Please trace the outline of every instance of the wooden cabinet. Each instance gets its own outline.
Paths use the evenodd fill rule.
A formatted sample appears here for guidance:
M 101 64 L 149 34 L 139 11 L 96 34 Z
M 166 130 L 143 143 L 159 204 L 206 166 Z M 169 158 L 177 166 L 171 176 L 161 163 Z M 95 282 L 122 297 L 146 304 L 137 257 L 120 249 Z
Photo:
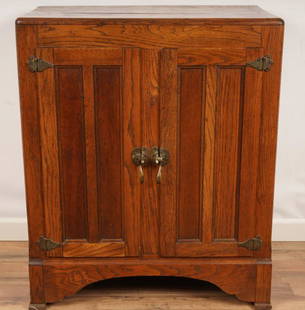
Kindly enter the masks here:
M 271 232 L 277 122 L 283 28 L 283 21 L 256 7 L 41 7 L 16 21 L 25 172 L 29 229 L 31 309 L 43 309 L 46 303 L 56 302 L 93 282 L 114 277 L 143 276 L 183 276 L 209 281 L 243 301 L 254 302 L 257 309 L 270 309 L 271 269 Z

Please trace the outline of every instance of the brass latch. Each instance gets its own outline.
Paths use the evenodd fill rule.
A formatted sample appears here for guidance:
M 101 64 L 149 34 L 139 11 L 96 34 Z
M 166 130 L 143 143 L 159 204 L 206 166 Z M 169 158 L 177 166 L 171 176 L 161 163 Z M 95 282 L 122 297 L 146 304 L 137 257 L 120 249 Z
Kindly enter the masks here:
M 50 239 L 46 238 L 42 236 L 41 236 L 37 242 L 37 243 L 42 250 L 47 251 L 54 249 L 58 247 L 61 247 L 61 243 L 56 242 Z
M 140 181 L 142 184 L 144 181 L 144 176 L 143 167 L 151 165 L 152 166 L 158 166 L 158 170 L 156 180 L 158 184 L 161 183 L 161 172 L 162 166 L 164 166 L 168 164 L 169 160 L 169 152 L 165 149 L 163 149 L 158 147 L 154 147 L 150 149 L 143 147 L 139 147 L 132 150 L 131 157 L 133 162 L 138 168 L 139 169 Z
M 155 147 L 153 147 L 152 150 L 152 164 L 158 166 L 158 170 L 156 180 L 158 185 L 159 184 L 161 183 L 161 171 L 162 167 L 168 164 L 169 160 L 169 153 L 166 149 Z
M 34 56 L 31 56 L 28 61 L 27 63 L 29 70 L 29 71 L 34 72 L 41 72 L 49 68 L 52 68 L 54 65 Z
M 257 236 L 253 238 L 245 241 L 243 242 L 239 242 L 238 245 L 239 247 L 243 247 L 248 249 L 249 250 L 255 251 L 259 250 L 262 246 L 263 241 L 262 240 L 259 236 Z
M 267 55 L 266 55 L 262 57 L 257 59 L 254 61 L 247 63 L 246 62 L 246 66 L 248 66 L 254 68 L 259 71 L 266 71 L 264 72 L 270 71 L 271 67 L 272 63 L 273 65 L 273 60 L 271 56 Z
M 140 183 L 144 183 L 144 177 L 143 166 L 147 166 L 149 165 L 151 161 L 150 156 L 150 150 L 144 147 L 140 147 L 133 149 L 131 156 L 133 163 L 138 167 L 140 178 Z

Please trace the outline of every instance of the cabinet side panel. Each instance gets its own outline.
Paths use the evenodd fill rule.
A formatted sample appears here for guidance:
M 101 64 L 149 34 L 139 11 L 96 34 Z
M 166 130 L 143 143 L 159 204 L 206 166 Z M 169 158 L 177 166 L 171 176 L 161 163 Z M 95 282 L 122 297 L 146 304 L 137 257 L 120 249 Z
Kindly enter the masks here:
M 97 174 L 99 215 L 100 223 L 100 233 L 102 239 L 123 239 L 122 226 L 122 199 L 121 194 L 122 160 L 121 137 L 122 126 L 121 105 L 121 66 L 96 66 L 94 70 L 95 108 L 96 137 L 97 157 Z
M 216 109 L 215 161 L 214 194 L 214 214 L 213 218 L 214 222 L 214 239 L 236 239 L 236 218 L 238 202 L 237 200 L 238 194 L 238 181 L 240 154 L 239 156 L 240 135 L 241 127 L 240 123 L 241 119 L 240 115 L 240 111 L 242 71 L 241 67 L 220 67 L 218 70 L 217 82 L 218 93 Z
M 205 71 L 204 67 L 180 67 L 179 74 L 180 108 L 179 119 L 180 117 L 178 139 L 179 143 L 178 174 L 178 215 L 177 236 L 178 240 L 201 240 L 201 225 L 202 199 L 201 195 L 202 163 L 202 115 L 204 107 L 203 99 L 204 97 L 203 90 L 205 75 Z
M 44 219 L 43 204 L 42 177 L 40 141 L 39 112 L 37 92 L 37 78 L 35 74 L 29 71 L 26 64 L 29 57 L 35 55 L 36 39 L 36 26 L 26 26 L 16 25 L 17 46 L 19 79 L 20 103 L 22 127 L 23 152 L 27 209 L 29 241 L 29 253 L 30 257 L 41 257 L 43 254 L 36 243 L 40 236 L 44 234 Z
M 64 239 L 84 239 L 87 237 L 86 186 L 85 147 L 84 124 L 83 101 L 83 85 L 82 68 L 79 66 L 59 66 L 55 68 L 56 84 L 56 99 L 57 109 L 58 137 L 60 165 L 61 199 L 64 227 Z
M 256 199 L 257 199 L 256 220 L 256 225 L 257 233 L 261 236 L 264 241 L 261 251 L 257 252 L 257 256 L 264 257 L 270 257 L 271 253 L 271 237 L 272 225 L 273 203 L 274 190 L 275 170 L 276 149 L 277 135 L 278 111 L 279 103 L 281 67 L 283 36 L 284 26 L 267 26 L 263 28 L 263 40 L 264 54 L 272 56 L 274 64 L 272 65 L 271 70 L 263 75 L 262 94 L 262 107 L 260 133 L 260 150 L 258 168 L 258 179 Z

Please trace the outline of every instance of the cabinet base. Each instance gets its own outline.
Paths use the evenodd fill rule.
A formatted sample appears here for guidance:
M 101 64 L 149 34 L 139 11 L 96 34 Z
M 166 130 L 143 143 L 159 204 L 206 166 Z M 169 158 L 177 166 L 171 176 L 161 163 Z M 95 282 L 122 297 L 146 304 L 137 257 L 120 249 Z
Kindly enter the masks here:
M 137 259 L 132 258 L 120 259 L 90 259 L 82 258 L 78 259 L 62 258 L 52 258 L 39 261 L 35 260 L 30 260 L 30 278 L 32 302 L 36 302 L 30 305 L 30 310 L 38 310 L 45 309 L 45 303 L 53 303 L 61 300 L 65 297 L 74 294 L 85 286 L 98 281 L 113 278 L 143 276 L 171 276 L 192 278 L 207 281 L 217 286 L 225 292 L 235 296 L 242 301 L 253 302 L 256 310 L 264 310 L 271 309 L 270 302 L 271 276 L 271 261 L 252 258 L 203 258 L 197 259 L 179 258 Z M 43 280 L 38 283 L 37 279 Z

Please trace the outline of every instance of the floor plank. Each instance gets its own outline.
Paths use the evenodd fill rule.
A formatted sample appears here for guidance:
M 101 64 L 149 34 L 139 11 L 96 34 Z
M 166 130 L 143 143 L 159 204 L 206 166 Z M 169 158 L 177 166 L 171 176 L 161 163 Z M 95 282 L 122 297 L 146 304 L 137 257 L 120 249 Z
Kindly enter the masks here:
M 144 278 L 111 279 L 90 285 L 75 295 L 67 298 L 63 301 L 49 306 L 49 310 L 182 310 L 249 310 L 254 308 L 249 304 L 239 301 L 235 298 L 224 293 L 215 286 L 208 283 L 191 279 L 161 278 Z M 273 242 L 273 283 L 272 296 L 273 310 L 305 310 L 305 242 Z M 27 242 L 0 242 L 0 310 L 23 310 L 28 309 L 29 290 L 27 268 Z

